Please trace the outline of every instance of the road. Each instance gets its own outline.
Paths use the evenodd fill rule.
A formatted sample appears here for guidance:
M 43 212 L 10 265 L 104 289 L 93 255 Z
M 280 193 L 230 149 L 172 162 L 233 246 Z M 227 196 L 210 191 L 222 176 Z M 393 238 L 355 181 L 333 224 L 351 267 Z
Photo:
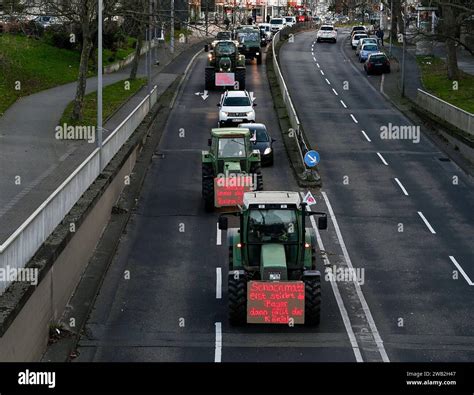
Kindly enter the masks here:
M 201 200 L 200 153 L 206 147 L 210 128 L 216 126 L 219 93 L 213 92 L 205 101 L 194 93 L 203 91 L 204 53 L 198 57 L 172 110 L 154 159 L 148 171 L 141 195 L 104 282 L 79 343 L 79 361 L 245 362 L 276 361 L 468 361 L 474 358 L 473 327 L 470 318 L 473 288 L 466 279 L 474 279 L 472 248 L 473 221 L 472 182 L 451 162 L 438 160 L 446 157 L 423 136 L 418 144 L 404 140 L 381 140 L 379 134 L 382 125 L 411 125 L 367 81 L 358 64 L 354 65 L 343 52 L 345 32 L 341 32 L 338 44 L 314 44 L 315 33 L 303 33 L 281 48 L 282 69 L 299 115 L 311 143 L 321 154 L 322 189 L 313 191 L 317 199 L 317 209 L 330 213 L 329 228 L 317 239 L 321 251 L 320 270 L 352 268 L 361 270 L 360 284 L 352 281 L 324 281 L 321 324 L 318 328 L 270 326 L 230 327 L 227 321 L 227 249 L 224 235 L 216 231 L 217 214 L 205 214 Z M 263 169 L 264 189 L 304 191 L 297 188 L 281 140 L 265 74 L 265 66 L 250 64 L 247 73 L 248 88 L 257 98 L 257 121 L 264 122 L 277 140 L 274 167 Z M 222 283 L 222 297 L 218 298 L 220 279 Z M 185 138 L 179 137 L 184 128 Z
M 282 70 L 298 113 L 311 143 L 321 154 L 322 191 L 331 205 L 340 230 L 340 237 L 325 239 L 326 233 L 322 236 L 328 253 L 334 254 L 331 263 L 343 267 L 348 264 L 365 269 L 365 282 L 361 289 L 390 361 L 472 361 L 474 357 L 474 326 L 470 318 L 473 295 L 474 263 L 472 240 L 474 232 L 473 182 L 422 134 L 419 144 L 409 140 L 381 139 L 381 127 L 414 125 L 392 106 L 366 79 L 381 76 L 365 76 L 362 66 L 347 57 L 354 56 L 347 42 L 347 31 L 340 31 L 337 44 L 315 43 L 315 33 L 304 33 L 296 36 L 294 43 L 285 43 L 280 54 Z M 329 209 L 322 198 L 320 209 Z M 358 339 L 359 328 L 353 326 Z
M 330 283 L 323 283 L 324 300 L 321 326 L 316 328 L 296 327 L 230 327 L 227 320 L 227 250 L 225 234 L 221 235 L 223 245 L 218 245 L 217 214 L 205 213 L 201 197 L 201 150 L 206 149 L 210 128 L 217 126 L 217 106 L 219 92 L 213 92 L 205 101 L 194 93 L 203 91 L 203 83 L 206 54 L 201 54 L 196 61 L 170 115 L 155 157 L 148 171 L 136 212 L 132 216 L 112 264 L 107 274 L 79 344 L 79 361 L 193 361 L 197 362 L 264 361 L 354 361 L 355 359 Z M 255 94 L 257 122 L 264 122 L 275 138 L 275 167 L 263 169 L 264 190 L 298 190 L 281 140 L 265 73 L 265 65 L 248 64 L 247 73 L 247 89 Z M 218 267 L 222 277 L 222 298 L 217 298 Z M 185 138 L 178 137 L 180 129 L 185 131 Z M 129 269 L 130 280 L 125 278 Z

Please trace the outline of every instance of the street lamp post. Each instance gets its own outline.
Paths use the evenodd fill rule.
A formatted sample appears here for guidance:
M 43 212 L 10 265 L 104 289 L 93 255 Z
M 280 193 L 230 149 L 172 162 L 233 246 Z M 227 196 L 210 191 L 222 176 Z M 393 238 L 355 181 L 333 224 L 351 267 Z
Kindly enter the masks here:
M 392 54 L 392 27 L 393 9 L 393 0 L 391 0 L 390 11 L 390 29 L 389 46 L 389 51 L 390 57 Z
M 171 9 L 170 14 L 171 18 L 170 37 L 170 52 L 173 53 L 174 53 L 174 0 L 171 0 Z
M 401 85 L 401 96 L 404 97 L 405 95 L 405 60 L 406 54 L 405 56 L 406 50 L 406 34 L 405 29 L 403 29 L 402 38 L 403 36 L 403 40 L 402 59 L 402 66 Z M 405 23 L 405 19 L 402 15 L 403 21 L 403 23 Z
M 97 100 L 97 133 L 98 131 L 97 145 L 99 149 L 99 167 L 100 173 L 102 170 L 102 157 L 103 127 L 102 106 L 103 94 L 102 96 L 103 79 L 102 72 L 103 74 L 102 65 L 103 61 L 102 50 L 103 45 L 102 36 L 102 16 L 103 0 L 98 0 L 98 63 L 97 67 L 98 77 Z

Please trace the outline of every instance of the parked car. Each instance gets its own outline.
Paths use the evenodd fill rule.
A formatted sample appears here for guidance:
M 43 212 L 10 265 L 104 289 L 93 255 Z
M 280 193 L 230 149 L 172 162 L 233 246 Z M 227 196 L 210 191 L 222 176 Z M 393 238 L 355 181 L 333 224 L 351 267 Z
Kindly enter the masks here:
M 351 45 L 352 49 L 356 49 L 356 48 L 358 44 L 360 39 L 364 38 L 368 38 L 368 35 L 364 33 L 364 34 L 357 33 L 353 35 L 351 41 Z
M 286 20 L 283 18 L 272 18 L 270 21 L 271 28 L 271 32 L 274 33 L 275 33 L 282 29 L 286 26 Z
M 378 45 L 378 39 L 376 38 L 369 37 L 367 38 L 360 39 L 356 49 L 356 56 L 359 56 L 360 50 L 362 45 L 368 43 L 372 43 Z
M 259 149 L 260 153 L 262 165 L 267 166 L 272 166 L 274 162 L 273 145 L 275 141 L 270 135 L 265 125 L 261 123 L 241 123 L 238 127 L 246 128 L 250 130 L 252 136 L 250 140 L 254 145 L 255 149 Z
M 380 52 L 378 47 L 376 44 L 372 43 L 365 43 L 367 44 L 363 44 L 361 50 L 359 54 L 359 60 L 361 63 L 366 61 L 369 55 L 372 53 Z
M 318 43 L 322 41 L 329 41 L 335 43 L 337 42 L 337 29 L 336 29 L 331 25 L 322 25 L 318 31 L 316 40 Z
M 296 24 L 297 23 L 296 18 L 295 16 L 284 16 L 285 21 L 287 26 L 290 27 Z
M 367 75 L 377 73 L 390 73 L 390 63 L 388 58 L 385 53 L 381 52 L 376 52 L 371 54 L 370 54 L 368 58 L 364 64 L 364 68 L 367 74 Z
M 62 23 L 61 19 L 53 16 L 49 16 L 41 15 L 34 19 L 35 23 L 39 24 L 40 25 L 44 28 L 51 26 L 57 25 L 61 25 Z
M 255 122 L 255 112 L 253 107 L 256 105 L 247 91 L 227 91 L 221 95 L 221 101 L 217 105 L 219 108 L 219 127 L 230 126 L 246 122 L 246 123 Z
M 351 30 L 351 37 L 352 37 L 354 33 L 367 33 L 366 27 L 361 25 L 357 26 L 353 26 Z

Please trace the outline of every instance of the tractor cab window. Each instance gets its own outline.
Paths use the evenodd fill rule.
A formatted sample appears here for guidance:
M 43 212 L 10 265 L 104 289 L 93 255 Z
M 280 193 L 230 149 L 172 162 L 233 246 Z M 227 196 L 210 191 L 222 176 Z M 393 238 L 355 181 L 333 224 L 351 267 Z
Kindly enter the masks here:
M 215 52 L 217 56 L 228 55 L 232 55 L 235 51 L 235 46 L 233 42 L 221 42 L 217 43 L 214 49 Z
M 297 221 L 295 212 L 291 210 L 277 209 L 256 209 L 250 211 L 248 226 L 248 243 L 291 243 L 298 242 Z
M 244 138 L 220 138 L 218 145 L 218 156 L 222 158 L 244 158 L 246 155 Z
M 258 33 L 238 33 L 238 41 L 241 43 L 256 41 L 260 40 L 257 34 Z

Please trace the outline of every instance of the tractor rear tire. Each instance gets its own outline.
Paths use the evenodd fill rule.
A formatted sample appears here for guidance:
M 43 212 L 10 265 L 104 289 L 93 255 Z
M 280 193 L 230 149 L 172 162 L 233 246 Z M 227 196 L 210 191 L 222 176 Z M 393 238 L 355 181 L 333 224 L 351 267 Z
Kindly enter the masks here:
M 239 90 L 245 90 L 246 84 L 246 69 L 244 68 L 239 68 L 235 70 L 235 80 L 238 81 L 239 85 Z
M 208 91 L 216 89 L 215 88 L 215 69 L 213 68 L 206 68 L 205 71 L 205 90 L 209 90 Z
M 321 301 L 321 287 L 320 276 L 312 276 L 304 279 L 305 287 L 305 324 L 312 326 L 319 325 L 320 321 Z
M 263 189 L 263 177 L 261 171 L 261 164 L 255 164 L 251 169 L 252 176 L 254 174 L 256 174 L 257 180 L 257 185 L 256 190 L 258 191 L 262 191 Z
M 210 212 L 214 211 L 214 176 L 212 166 L 206 164 L 202 164 L 202 196 L 204 201 L 205 211 Z
M 241 276 L 237 279 L 233 276 L 229 274 L 228 281 L 228 296 L 229 318 L 230 325 L 237 326 L 246 324 L 247 314 L 247 279 L 245 275 Z

